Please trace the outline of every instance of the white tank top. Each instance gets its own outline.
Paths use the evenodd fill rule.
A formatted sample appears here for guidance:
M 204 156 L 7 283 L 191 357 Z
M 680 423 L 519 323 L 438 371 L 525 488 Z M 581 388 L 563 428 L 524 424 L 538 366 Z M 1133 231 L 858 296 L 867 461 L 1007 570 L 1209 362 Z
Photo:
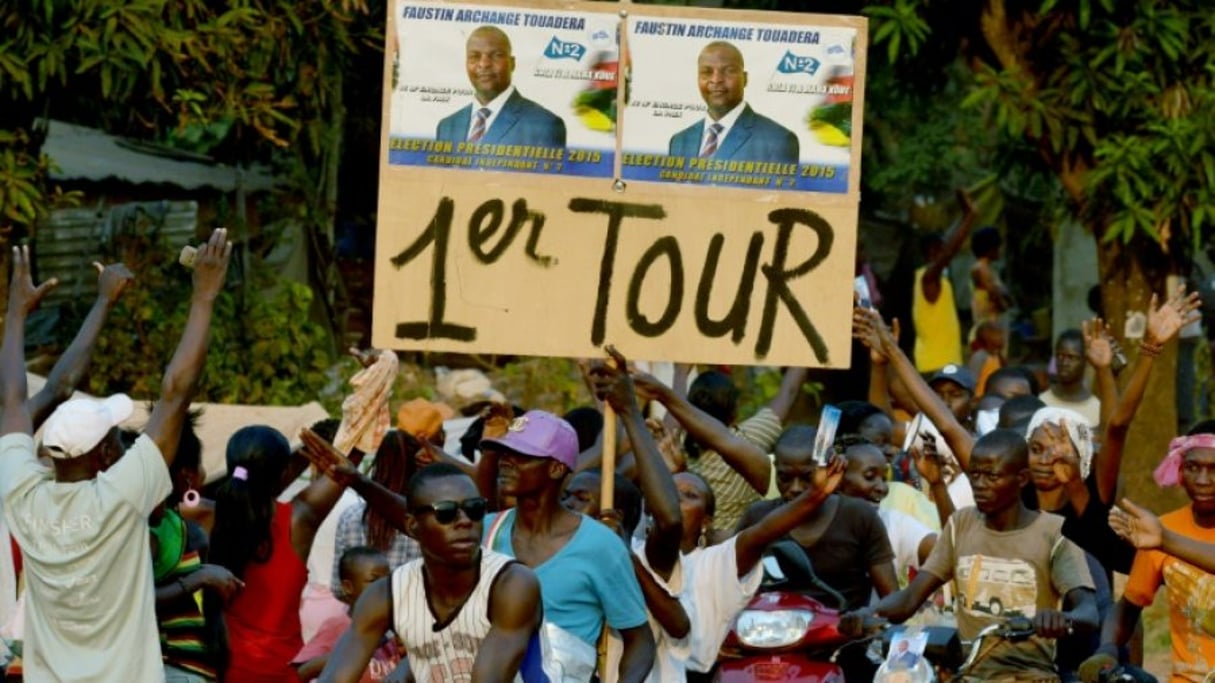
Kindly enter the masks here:
M 436 622 L 427 599 L 422 559 L 414 560 L 398 568 L 392 575 L 393 620 L 394 630 L 404 644 L 414 678 L 419 683 L 457 683 L 471 681 L 476 655 L 491 626 L 489 618 L 489 602 L 492 588 L 499 573 L 515 560 L 508 555 L 482 549 L 479 580 L 464 605 L 444 624 Z

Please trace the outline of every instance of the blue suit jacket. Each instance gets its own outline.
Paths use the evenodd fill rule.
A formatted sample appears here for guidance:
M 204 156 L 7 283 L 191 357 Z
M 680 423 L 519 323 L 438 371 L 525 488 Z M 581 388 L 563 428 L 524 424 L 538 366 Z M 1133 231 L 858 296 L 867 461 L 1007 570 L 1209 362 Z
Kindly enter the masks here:
M 551 147 L 566 147 L 566 130 L 563 120 L 536 103 L 523 97 L 516 90 L 507 100 L 479 142 L 486 143 L 529 145 Z M 467 139 L 474 105 L 470 104 L 439 121 L 435 138 L 441 141 L 462 142 Z
M 746 105 L 713 156 L 714 159 L 756 161 L 797 164 L 799 159 L 799 143 L 795 134 L 774 121 L 753 111 L 749 105 Z M 704 119 L 672 136 L 669 145 L 670 156 L 695 157 L 699 156 L 704 134 Z

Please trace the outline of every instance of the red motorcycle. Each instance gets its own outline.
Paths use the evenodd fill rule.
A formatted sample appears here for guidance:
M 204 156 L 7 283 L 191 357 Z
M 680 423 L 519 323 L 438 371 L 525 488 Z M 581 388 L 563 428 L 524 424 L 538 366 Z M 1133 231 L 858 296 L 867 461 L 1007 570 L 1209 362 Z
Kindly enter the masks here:
M 839 631 L 840 611 L 792 590 L 793 586 L 816 585 L 830 593 L 835 592 L 818 580 L 802 549 L 790 541 L 780 541 L 770 546 L 763 563 L 765 575 L 757 594 L 737 617 L 724 643 L 712 680 L 724 683 L 751 683 L 757 681 L 780 683 L 844 683 L 844 671 L 834 662 L 843 647 L 864 647 L 863 641 L 853 641 Z

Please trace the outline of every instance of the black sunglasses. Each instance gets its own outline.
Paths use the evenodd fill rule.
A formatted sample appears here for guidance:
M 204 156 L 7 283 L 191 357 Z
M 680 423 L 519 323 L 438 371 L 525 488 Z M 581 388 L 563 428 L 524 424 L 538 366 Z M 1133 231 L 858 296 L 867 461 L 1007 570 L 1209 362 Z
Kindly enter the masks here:
M 482 497 L 477 497 L 458 501 L 441 501 L 428 505 L 420 506 L 414 509 L 415 514 L 429 511 L 434 513 L 435 520 L 439 523 L 444 525 L 453 523 L 457 517 L 458 511 L 462 510 L 471 522 L 479 522 L 486 516 L 488 509 L 488 500 Z

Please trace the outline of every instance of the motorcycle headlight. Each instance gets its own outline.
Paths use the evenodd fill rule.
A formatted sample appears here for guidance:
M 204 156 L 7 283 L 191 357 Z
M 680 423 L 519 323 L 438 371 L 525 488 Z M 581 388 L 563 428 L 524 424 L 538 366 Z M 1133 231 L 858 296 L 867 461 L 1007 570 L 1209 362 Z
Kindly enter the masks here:
M 794 644 L 803 638 L 813 619 L 813 614 L 805 610 L 789 610 L 767 611 L 743 610 L 736 619 L 735 632 L 741 644 L 749 647 L 762 648 L 779 648 Z

